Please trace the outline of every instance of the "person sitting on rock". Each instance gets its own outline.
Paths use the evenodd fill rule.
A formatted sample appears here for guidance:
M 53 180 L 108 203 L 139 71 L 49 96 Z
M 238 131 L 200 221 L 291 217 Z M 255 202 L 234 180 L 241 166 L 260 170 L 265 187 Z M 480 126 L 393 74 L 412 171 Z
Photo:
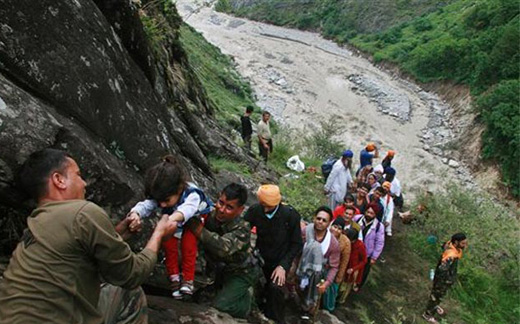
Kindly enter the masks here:
M 66 152 L 53 149 L 46 149 L 31 154 L 22 166 L 18 176 L 18 186 L 37 202 L 38 206 L 27 219 L 28 225 L 0 281 L 0 324 L 25 323 L 104 323 L 108 324 L 123 323 L 147 323 L 146 298 L 140 286 L 153 270 L 162 239 L 172 234 L 176 229 L 176 223 L 165 216 L 158 222 L 145 248 L 140 253 L 134 253 L 123 240 L 139 230 L 139 224 L 130 227 L 131 219 L 125 218 L 115 228 L 104 210 L 95 204 L 85 200 L 86 183 L 82 178 L 79 166 Z M 102 285 L 101 278 L 105 281 Z
M 199 218 L 193 216 L 185 225 L 198 239 L 204 250 L 204 255 L 208 263 L 208 267 L 213 268 L 216 273 L 217 281 L 215 285 L 219 290 L 213 302 L 214 308 L 227 313 L 234 317 L 245 318 L 250 315 L 253 303 L 253 288 L 260 277 L 261 271 L 258 259 L 254 257 L 251 251 L 251 229 L 249 223 L 240 217 L 244 209 L 244 205 L 247 200 L 247 189 L 243 186 L 232 182 L 222 190 L 215 205 L 215 209 L 207 218 L 204 226 Z
M 299 286 L 301 291 L 302 301 L 302 308 L 304 312 L 301 319 L 308 320 L 320 305 L 318 304 L 319 296 L 324 294 L 333 284 L 339 268 L 340 256 L 339 244 L 337 240 L 328 229 L 329 226 L 332 221 L 332 211 L 326 206 L 321 206 L 316 210 L 313 223 L 308 225 L 304 228 L 303 233 L 305 243 L 300 261 L 297 269 L 296 274 L 299 279 Z
M 360 285 L 363 277 L 363 271 L 367 262 L 367 256 L 364 243 L 358 239 L 359 235 L 359 231 L 354 228 L 346 229 L 346 235 L 351 243 L 351 250 L 346 272 L 343 280 L 339 288 L 338 304 L 344 304 L 351 290 L 358 291 L 358 285 Z
M 171 282 L 172 296 L 179 299 L 186 295 L 193 294 L 197 248 L 197 240 L 193 232 L 181 230 L 183 223 L 194 217 L 205 217 L 211 211 L 212 203 L 203 192 L 193 183 L 187 181 L 188 176 L 181 164 L 174 156 L 169 155 L 162 158 L 162 162 L 147 170 L 145 178 L 145 193 L 147 199 L 136 204 L 131 210 L 128 216 L 137 222 L 142 218 L 149 217 L 159 206 L 162 214 L 170 215 L 171 220 L 178 222 L 178 229 L 174 236 L 162 243 L 165 254 L 165 262 L 169 280 Z M 181 240 L 182 264 L 182 279 L 180 273 L 178 255 L 178 244 Z

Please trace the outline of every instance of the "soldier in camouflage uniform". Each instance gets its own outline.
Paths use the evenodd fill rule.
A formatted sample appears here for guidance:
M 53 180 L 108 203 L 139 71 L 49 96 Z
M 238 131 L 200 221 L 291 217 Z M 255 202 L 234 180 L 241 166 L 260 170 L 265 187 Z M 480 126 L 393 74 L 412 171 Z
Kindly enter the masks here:
M 452 236 L 451 240 L 445 243 L 443 247 L 444 251 L 437 265 L 433 282 L 433 286 L 423 318 L 430 323 L 438 323 L 434 316 L 435 313 L 442 315 L 444 314 L 444 310 L 439 306 L 441 300 L 445 295 L 448 290 L 456 280 L 458 260 L 462 257 L 463 250 L 468 244 L 465 234 L 461 233 L 457 233 Z
M 233 183 L 223 189 L 212 213 L 208 217 L 204 226 L 197 218 L 192 218 L 185 226 L 194 233 L 203 247 L 208 266 L 218 269 L 216 286 L 222 285 L 213 303 L 215 308 L 236 317 L 245 318 L 250 314 L 253 303 L 253 288 L 260 276 L 261 270 L 251 251 L 251 242 L 250 225 L 241 217 L 247 197 L 247 189 L 239 184 Z

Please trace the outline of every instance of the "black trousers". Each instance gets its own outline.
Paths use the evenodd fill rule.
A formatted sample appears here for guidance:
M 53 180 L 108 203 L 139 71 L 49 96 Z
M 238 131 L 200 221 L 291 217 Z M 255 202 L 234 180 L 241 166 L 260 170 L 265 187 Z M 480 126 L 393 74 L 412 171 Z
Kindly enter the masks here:
M 263 158 L 265 162 L 267 162 L 269 154 L 272 153 L 273 149 L 273 146 L 272 139 L 268 139 L 270 140 L 266 140 L 269 148 L 267 149 L 263 146 L 261 142 L 259 140 L 259 152 L 260 154 Z
M 276 265 L 274 266 L 267 265 L 263 267 L 263 271 L 265 278 L 266 282 L 262 296 L 265 300 L 265 304 L 261 305 L 262 310 L 266 317 L 273 320 L 277 323 L 285 323 L 284 316 L 285 318 L 285 303 L 284 294 L 282 288 L 272 282 L 271 277 L 272 273 L 276 267 Z

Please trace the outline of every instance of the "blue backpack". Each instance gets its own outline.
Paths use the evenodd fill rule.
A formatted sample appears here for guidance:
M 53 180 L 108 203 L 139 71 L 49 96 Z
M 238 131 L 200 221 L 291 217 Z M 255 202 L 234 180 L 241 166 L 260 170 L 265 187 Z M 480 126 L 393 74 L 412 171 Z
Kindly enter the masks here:
M 335 157 L 330 157 L 326 161 L 325 160 L 321 166 L 322 175 L 323 175 L 325 181 L 326 181 L 332 170 L 334 163 L 339 159 Z

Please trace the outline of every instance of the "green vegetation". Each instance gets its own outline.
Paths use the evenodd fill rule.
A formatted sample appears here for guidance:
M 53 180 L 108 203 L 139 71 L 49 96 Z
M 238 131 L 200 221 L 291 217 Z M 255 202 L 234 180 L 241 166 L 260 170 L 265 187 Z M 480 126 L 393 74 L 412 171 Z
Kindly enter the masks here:
M 202 35 L 186 24 L 183 24 L 180 29 L 180 39 L 182 46 L 186 52 L 189 63 L 202 83 L 204 88 L 207 93 L 210 103 L 217 111 L 216 118 L 223 127 L 239 130 L 240 126 L 239 116 L 243 114 L 245 105 L 254 105 L 251 88 L 249 84 L 243 80 L 239 73 L 234 69 L 234 65 L 232 60 L 229 56 L 222 54 L 220 50 L 206 41 Z M 259 118 L 257 114 L 255 117 Z
M 173 2 L 168 0 L 151 0 L 149 1 L 143 1 L 141 14 L 140 16 L 143 27 L 151 47 L 156 54 L 156 55 L 161 56 L 161 47 L 166 43 L 171 43 L 176 44 L 178 37 L 178 27 L 182 22 L 182 21 L 176 10 L 176 8 Z
M 427 260 L 431 268 L 435 267 L 441 252 L 440 245 L 449 239 L 452 234 L 459 231 L 465 232 L 470 245 L 459 265 L 459 282 L 454 285 L 452 295 L 463 305 L 455 316 L 469 323 L 513 323 L 520 317 L 520 267 L 518 263 L 520 245 L 518 240 L 520 229 L 512 211 L 497 205 L 487 198 L 478 197 L 452 186 L 446 194 L 424 196 L 418 201 L 425 207 L 425 211 L 419 214 L 409 236 L 412 248 Z M 438 238 L 437 242 L 431 244 L 432 238 Z
M 324 158 L 331 156 L 337 156 L 339 157 L 344 148 L 338 141 L 334 140 L 334 136 L 341 132 L 341 128 L 333 127 L 332 119 L 329 121 L 321 123 L 321 128 L 316 132 L 305 135 L 303 135 L 296 131 L 290 131 L 283 129 L 276 135 L 273 141 L 274 150 L 267 164 L 281 174 L 280 185 L 281 190 L 286 202 L 296 207 L 304 219 L 310 221 L 316 208 L 326 203 L 326 198 L 323 192 L 323 187 L 324 183 L 321 174 L 321 165 Z M 307 170 L 302 173 L 294 172 L 286 167 L 286 162 L 290 157 L 297 154 L 304 163 Z
M 240 174 L 247 177 L 251 177 L 251 172 L 247 165 L 226 159 L 213 156 L 210 156 L 209 159 L 210 164 L 214 172 L 217 173 L 222 170 L 226 170 L 235 173 Z
M 487 128 L 483 135 L 483 157 L 499 161 L 504 183 L 510 187 L 513 195 L 520 197 L 520 175 L 518 171 L 520 127 L 518 121 L 520 114 L 519 82 L 520 72 L 520 7 L 517 0 L 462 0 L 440 1 L 401 0 L 391 1 L 341 1 L 329 0 L 306 2 L 289 2 L 282 0 L 268 0 L 251 7 L 239 7 L 233 10 L 233 0 L 220 0 L 220 9 L 253 19 L 305 29 L 316 30 L 340 43 L 349 43 L 371 54 L 376 62 L 384 60 L 395 63 L 422 82 L 448 80 L 469 85 L 477 107 Z

